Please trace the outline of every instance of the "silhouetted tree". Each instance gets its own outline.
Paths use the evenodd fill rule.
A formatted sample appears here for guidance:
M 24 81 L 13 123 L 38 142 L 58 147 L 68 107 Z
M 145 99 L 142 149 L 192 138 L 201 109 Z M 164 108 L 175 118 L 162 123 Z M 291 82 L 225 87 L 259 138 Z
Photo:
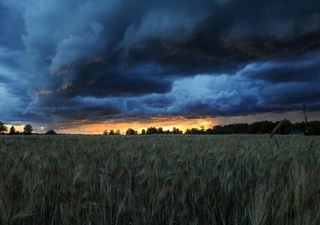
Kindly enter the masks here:
M 108 135 L 108 130 L 104 130 L 103 133 L 103 135 Z
M 0 120 L 0 134 L 3 134 L 8 131 L 8 129 Z
M 9 133 L 11 135 L 15 135 L 16 133 L 15 127 L 13 126 L 11 126 Z
M 193 135 L 198 134 L 196 135 L 201 134 L 205 134 L 205 130 L 201 130 L 197 128 L 190 128 L 192 129 L 187 129 L 185 133 L 186 134 L 191 134 Z
M 282 126 L 280 127 L 278 132 L 276 133 L 281 134 L 289 134 L 291 130 L 294 130 L 293 125 L 289 120 L 286 120 Z
M 147 129 L 146 134 L 150 135 L 151 134 L 157 134 L 157 130 L 158 132 L 157 128 L 153 127 L 151 127 Z
M 173 126 L 172 133 L 175 134 L 176 134 L 176 129 L 178 128 L 174 127 Z
M 164 134 L 163 128 L 161 127 L 160 126 L 157 130 L 157 134 Z
M 173 127 L 172 134 L 182 134 L 182 131 L 179 130 L 179 128 Z
M 138 134 L 137 131 L 136 131 L 133 129 L 129 128 L 128 130 L 127 128 L 126 135 L 137 135 Z
M 141 135 L 145 135 L 146 134 L 146 130 L 144 129 L 142 129 L 141 134 Z
M 114 130 L 110 130 L 109 135 L 115 135 L 115 134 Z
M 45 135 L 57 135 L 57 134 L 54 130 L 50 130 L 46 132 Z
M 120 130 L 118 128 L 115 133 L 115 135 L 120 135 Z
M 320 121 L 310 121 L 312 122 L 308 122 L 308 129 L 309 129 L 307 133 L 304 134 L 307 135 L 320 135 Z
M 205 129 L 203 125 L 200 127 L 200 129 L 201 133 L 205 133 Z
M 240 133 L 258 134 L 268 134 L 272 132 L 276 124 L 270 121 L 261 121 L 259 122 L 255 122 L 251 124 L 245 124 L 243 125 L 243 129 L 244 131 Z
M 24 134 L 29 135 L 31 135 L 33 130 L 32 126 L 29 124 L 27 124 L 24 128 Z

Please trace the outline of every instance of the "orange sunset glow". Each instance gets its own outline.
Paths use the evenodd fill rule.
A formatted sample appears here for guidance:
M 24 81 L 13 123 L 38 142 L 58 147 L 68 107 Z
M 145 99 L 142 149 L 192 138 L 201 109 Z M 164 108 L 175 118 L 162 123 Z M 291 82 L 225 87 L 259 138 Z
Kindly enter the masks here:
M 121 134 L 124 134 L 129 127 L 140 132 L 142 129 L 146 129 L 149 127 L 161 127 L 165 130 L 172 130 L 173 127 L 179 128 L 180 130 L 184 131 L 188 128 L 198 128 L 203 127 L 206 129 L 212 127 L 217 124 L 213 118 L 186 118 L 179 116 L 175 117 L 171 116 L 172 117 L 154 117 L 147 121 L 141 121 L 119 122 L 112 122 L 88 123 L 87 124 L 82 122 L 76 123 L 69 127 L 61 126 L 56 130 L 62 133 L 69 134 L 102 134 L 104 130 L 110 131 L 111 129 L 116 130 L 120 130 Z
M 25 124 L 21 125 L 20 123 L 20 125 L 12 124 L 14 125 L 10 124 L 5 124 L 5 127 L 6 125 L 9 130 L 11 127 L 12 126 L 14 126 L 15 130 L 19 132 L 23 132 L 24 131 L 23 127 L 24 129 Z
M 300 111 L 292 111 L 294 112 L 278 113 L 264 113 L 253 115 L 248 115 L 228 117 L 218 117 L 186 118 L 182 116 L 169 116 L 165 117 L 157 116 L 148 119 L 144 121 L 140 119 L 125 118 L 121 121 L 117 120 L 109 120 L 102 122 L 78 121 L 70 123 L 61 124 L 56 127 L 56 129 L 59 133 L 72 134 L 102 134 L 104 130 L 120 130 L 121 134 L 125 134 L 126 130 L 129 128 L 136 130 L 140 133 L 142 129 L 146 129 L 150 127 L 161 127 L 165 130 L 170 130 L 174 127 L 178 128 L 184 132 L 189 128 L 200 128 L 202 127 L 206 129 L 214 127 L 216 125 L 222 125 L 236 123 L 252 123 L 256 121 L 262 121 L 266 120 L 279 121 L 286 118 L 294 122 L 299 122 L 303 116 Z M 309 115 L 313 120 L 317 120 L 320 118 L 318 112 L 310 112 Z

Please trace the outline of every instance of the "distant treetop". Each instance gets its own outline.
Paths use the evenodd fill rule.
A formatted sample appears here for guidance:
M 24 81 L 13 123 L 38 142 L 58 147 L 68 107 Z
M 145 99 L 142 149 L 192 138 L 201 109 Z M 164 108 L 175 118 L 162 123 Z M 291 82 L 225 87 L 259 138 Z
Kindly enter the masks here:
M 24 128 L 24 134 L 28 135 L 32 134 L 33 128 L 30 124 L 27 124 Z
M 8 130 L 9 129 L 5 126 L 4 125 L 0 120 L 0 134 L 3 133 L 7 132 Z
M 15 135 L 16 133 L 15 127 L 13 126 L 11 126 L 9 133 L 11 135 Z
M 57 135 L 57 134 L 54 130 L 50 130 L 45 133 L 47 135 Z

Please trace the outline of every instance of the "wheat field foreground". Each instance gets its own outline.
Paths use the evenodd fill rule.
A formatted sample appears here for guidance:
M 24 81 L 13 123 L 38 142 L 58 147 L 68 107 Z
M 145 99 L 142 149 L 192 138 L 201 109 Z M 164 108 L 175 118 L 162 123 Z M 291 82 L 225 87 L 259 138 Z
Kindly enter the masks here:
M 118 224 L 129 225 L 161 225 L 165 224 L 200 225 L 320 225 L 320 137 L 278 136 L 272 139 L 266 136 L 136 136 L 132 137 L 120 136 L 113 137 L 99 136 L 38 136 L 0 137 L 0 225 L 71 225 L 75 224 L 98 225 Z

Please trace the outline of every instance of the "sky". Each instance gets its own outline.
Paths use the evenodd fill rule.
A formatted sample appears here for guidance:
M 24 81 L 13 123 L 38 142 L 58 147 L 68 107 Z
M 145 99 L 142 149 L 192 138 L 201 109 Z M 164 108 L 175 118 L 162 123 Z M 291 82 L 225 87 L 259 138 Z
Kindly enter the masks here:
M 238 122 L 251 122 L 259 120 L 278 120 L 287 118 L 298 121 L 303 119 L 302 104 L 306 104 L 313 120 L 320 120 L 320 1 L 310 0 L 192 0 L 23 0 L 0 0 L 0 122 L 18 125 L 29 123 L 39 132 L 52 129 L 67 133 L 101 133 L 105 129 L 124 129 L 131 127 L 138 129 L 151 126 L 175 127 L 209 127 L 219 124 Z

